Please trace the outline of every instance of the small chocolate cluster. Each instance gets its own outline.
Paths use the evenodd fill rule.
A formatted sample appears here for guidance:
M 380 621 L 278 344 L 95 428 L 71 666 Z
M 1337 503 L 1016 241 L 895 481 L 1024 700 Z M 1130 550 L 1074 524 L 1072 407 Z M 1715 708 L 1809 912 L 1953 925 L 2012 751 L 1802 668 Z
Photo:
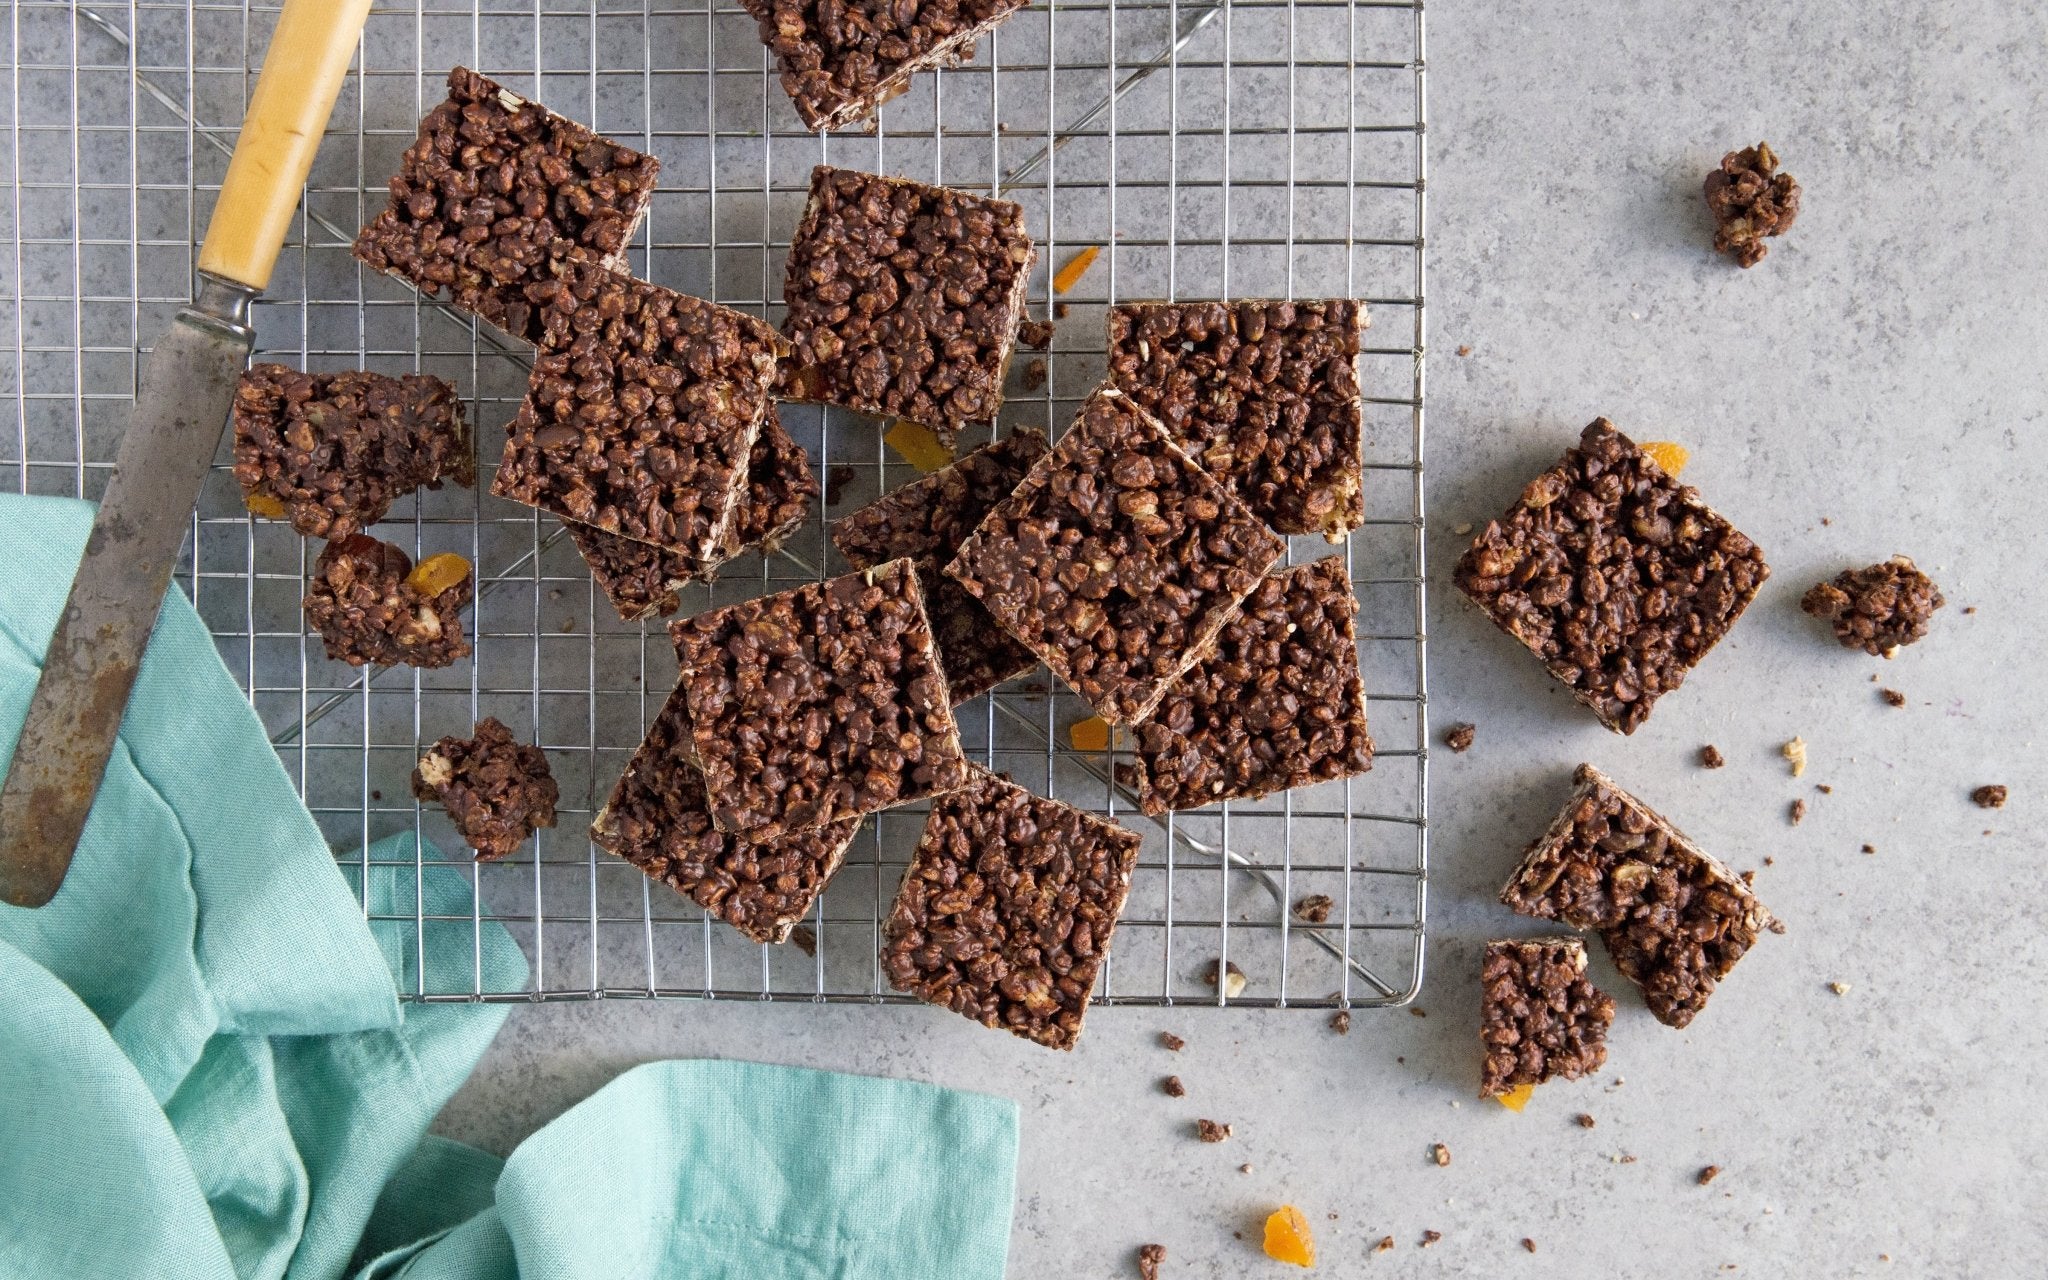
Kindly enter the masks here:
M 1482 1096 L 1493 1097 L 1555 1078 L 1575 1079 L 1598 1070 L 1606 1060 L 1606 1036 L 1615 1012 L 1615 1002 L 1586 979 L 1587 952 L 1578 939 L 1562 938 L 1488 943 L 1482 964 Z
M 1801 607 L 1808 614 L 1829 621 L 1839 644 L 1877 656 L 1892 657 L 1897 649 L 1927 636 L 1934 613 L 1946 603 L 1937 585 L 1908 558 L 1898 554 L 1887 561 L 1839 573 L 1832 581 L 1815 584 L 1802 598 Z
M 1704 184 L 1704 196 L 1717 225 L 1714 247 L 1718 252 L 1731 255 L 1745 269 L 1758 264 L 1769 252 L 1763 239 L 1781 235 L 1793 225 L 1800 208 L 1801 187 L 1791 175 L 1779 171 L 1779 158 L 1765 142 L 1725 154 L 1719 167 L 1707 175 Z
M 474 596 L 475 579 L 466 562 L 456 566 L 460 578 L 444 586 L 434 574 L 421 582 L 410 557 L 401 547 L 358 533 L 327 544 L 318 559 L 302 608 L 308 624 L 322 637 L 328 657 L 356 666 L 404 664 L 422 668 L 442 668 L 471 653 L 459 614 Z M 437 570 L 460 557 L 434 557 L 431 562 Z
M 506 726 L 492 716 L 475 724 L 472 738 L 443 737 L 419 761 L 410 780 L 415 798 L 442 804 L 461 837 L 477 852 L 479 861 L 497 859 L 508 855 L 539 829 L 555 826 L 558 788 L 542 748 L 517 741 Z

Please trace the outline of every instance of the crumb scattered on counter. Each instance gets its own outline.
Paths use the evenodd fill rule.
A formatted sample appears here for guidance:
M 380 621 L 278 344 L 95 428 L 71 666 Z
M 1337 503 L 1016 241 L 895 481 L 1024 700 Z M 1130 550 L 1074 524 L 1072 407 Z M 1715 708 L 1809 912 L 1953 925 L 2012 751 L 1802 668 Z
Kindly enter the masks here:
M 1805 799 L 1795 799 L 1790 802 L 1788 815 L 1790 824 L 1796 826 L 1802 822 L 1807 813 L 1807 805 Z
M 1329 1020 L 1329 1026 L 1337 1035 L 1348 1035 L 1351 1028 L 1351 1013 L 1347 1010 L 1338 1010 L 1332 1014 Z
M 1170 1051 L 1179 1052 L 1184 1048 L 1186 1043 L 1184 1039 L 1170 1032 L 1162 1031 L 1159 1035 L 1159 1042 L 1162 1047 Z
M 1980 807 L 1990 809 L 2003 808 L 2008 800 L 2008 788 L 2003 785 L 1992 784 L 1978 787 L 1971 794 L 1971 799 Z
M 1437 1166 L 1441 1167 L 1448 1166 L 1451 1162 L 1451 1152 L 1446 1144 L 1439 1142 L 1431 1145 L 1429 1151 L 1430 1157 Z
M 1425 1248 L 1433 1245 L 1442 1239 L 1442 1233 L 1435 1230 L 1425 1230 L 1418 1245 Z
M 1700 749 L 1699 760 L 1702 767 L 1709 769 L 1718 769 L 1724 767 L 1726 763 L 1726 759 L 1715 744 L 1706 744 Z
M 1803 776 L 1807 763 L 1807 747 L 1802 738 L 1795 736 L 1781 746 L 1780 751 L 1789 764 L 1791 776 L 1796 777 Z
M 1186 1090 L 1180 1078 L 1176 1075 L 1167 1075 L 1161 1082 L 1161 1089 L 1167 1096 L 1178 1098 L 1185 1096 Z
M 1196 1120 L 1197 1136 L 1201 1142 L 1213 1144 L 1223 1142 L 1231 1136 L 1232 1128 L 1230 1124 L 1217 1122 L 1205 1118 Z
M 1907 701 L 1906 697 L 1902 692 L 1888 688 L 1884 688 L 1879 691 L 1883 699 L 1888 705 L 1895 708 L 1904 707 Z
M 1295 914 L 1304 921 L 1313 924 L 1323 924 L 1328 921 L 1335 905 L 1334 900 L 1327 894 L 1315 894 L 1302 899 L 1295 905 Z
M 1695 1177 L 1697 1185 L 1705 1186 L 1715 1180 L 1722 1171 L 1720 1166 L 1711 1164 L 1702 1168 Z
M 1151 1243 L 1140 1247 L 1137 1257 L 1139 1274 L 1142 1280 L 1158 1280 L 1160 1265 L 1166 1257 L 1166 1251 L 1163 1245 Z
M 1524 1237 L 1520 1242 L 1523 1249 L 1527 1252 L 1533 1254 L 1537 1252 L 1537 1247 L 1535 1241 L 1531 1238 Z
M 1587 1113 L 1579 1113 L 1575 1118 L 1575 1123 L 1583 1129 L 1591 1129 L 1595 1127 L 1597 1122 L 1593 1116 Z
M 1446 745 L 1455 753 L 1462 753 L 1470 749 L 1474 742 L 1476 726 L 1470 723 L 1459 723 L 1450 729 L 1445 738 Z
M 1849 993 L 1852 988 L 1849 983 L 1838 981 L 1833 981 L 1828 984 L 1829 990 L 1838 996 L 1843 996 Z

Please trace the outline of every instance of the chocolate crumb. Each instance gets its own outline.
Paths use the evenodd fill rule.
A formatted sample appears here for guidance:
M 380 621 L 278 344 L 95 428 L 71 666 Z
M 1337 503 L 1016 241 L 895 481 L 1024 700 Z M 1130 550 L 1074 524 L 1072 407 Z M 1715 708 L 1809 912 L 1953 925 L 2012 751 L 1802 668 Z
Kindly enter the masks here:
M 1339 1010 L 1332 1014 L 1329 1020 L 1329 1025 L 1334 1032 L 1339 1035 L 1348 1035 L 1351 1027 L 1351 1013 L 1347 1010 Z
M 371 792 L 371 799 L 374 801 L 381 801 L 383 797 L 381 790 L 373 789 Z
M 1152 1243 L 1141 1246 L 1138 1255 L 1138 1267 L 1141 1280 L 1158 1280 L 1160 1263 L 1166 1258 L 1166 1251 L 1163 1245 Z
M 1440 1142 L 1432 1144 L 1429 1150 L 1430 1156 L 1434 1163 L 1440 1167 L 1448 1166 L 1451 1162 L 1451 1154 L 1447 1145 Z
M 1455 753 L 1462 753 L 1470 749 L 1474 741 L 1476 726 L 1470 723 L 1462 723 L 1452 727 L 1445 737 L 1446 745 Z
M 1161 1087 L 1164 1093 L 1168 1096 L 1177 1098 L 1185 1096 L 1185 1088 L 1178 1075 L 1169 1075 L 1162 1080 Z
M 1828 784 L 1815 784 L 1815 789 L 1820 793 L 1826 795 L 1830 795 L 1834 792 L 1832 786 Z
M 1865 854 L 1876 854 L 1876 848 L 1873 844 L 1865 843 L 1861 847 L 1861 852 Z
M 1196 1123 L 1197 1135 L 1201 1142 L 1211 1144 L 1220 1143 L 1231 1137 L 1232 1129 L 1228 1123 L 1220 1123 L 1207 1119 L 1198 1119 Z
M 1769 855 L 1765 855 L 1762 860 L 1764 866 L 1769 867 L 1775 865 L 1775 858 Z
M 839 504 L 843 497 L 845 488 L 857 480 L 857 470 L 849 465 L 842 464 L 829 467 L 826 479 L 826 501 L 828 506 Z
M 1927 636 L 1933 614 L 1946 603 L 1937 585 L 1906 556 L 1895 555 L 1888 561 L 1841 572 L 1833 580 L 1817 584 L 1803 595 L 1800 608 L 1806 613 L 1829 621 L 1838 642 L 1846 648 L 1860 649 L 1873 656 L 1891 657 L 1901 647 Z
M 1412 1017 L 1425 1018 L 1428 1016 L 1426 1009 L 1419 1006 L 1411 1006 L 1408 1011 Z
M 1960 611 L 1965 615 L 1975 615 L 1977 611 L 1977 606 L 1967 606 Z
M 1704 196 L 1716 223 L 1714 250 L 1731 256 L 1745 269 L 1756 265 L 1769 253 L 1763 238 L 1780 236 L 1792 226 L 1800 210 L 1801 187 L 1791 175 L 1779 171 L 1779 159 L 1767 143 L 1759 142 L 1756 146 L 1728 152 L 1704 181 Z
M 1433 1245 L 1442 1239 L 1442 1233 L 1434 1230 L 1425 1230 L 1418 1245 L 1425 1248 Z
M 1374 1246 L 1374 1252 L 1381 1253 L 1391 1251 L 1395 1246 L 1394 1238 L 1389 1235 L 1381 1238 Z
M 1456 349 L 1456 354 L 1461 357 L 1469 357 L 1474 349 L 1468 344 L 1466 345 L 1461 345 Z
M 1902 692 L 1888 688 L 1880 689 L 1883 700 L 1889 705 L 1896 708 L 1905 706 L 1907 701 L 1906 697 Z
M 1032 358 L 1025 366 L 1022 378 L 1023 389 L 1028 392 L 1039 390 L 1045 386 L 1048 376 L 1047 362 L 1042 358 Z
M 1790 803 L 1789 812 L 1789 820 L 1791 825 L 1796 826 L 1802 822 L 1807 812 L 1807 807 L 1805 799 L 1795 799 Z
M 1703 1186 L 1709 1184 L 1721 1173 L 1721 1166 L 1711 1164 L 1701 1168 L 1696 1177 L 1696 1184 Z
M 1053 315 L 1055 320 L 1064 320 L 1069 316 L 1071 308 L 1069 303 L 1061 301 L 1054 304 Z
M 1595 1117 L 1587 1113 L 1579 1113 L 1575 1118 L 1575 1123 L 1580 1127 L 1584 1129 L 1593 1129 L 1596 1125 Z
M 1249 1174 L 1253 1171 L 1253 1167 L 1251 1163 L 1247 1162 L 1239 1166 L 1239 1172 L 1242 1174 Z
M 807 957 L 815 958 L 817 951 L 817 940 L 815 932 L 808 925 L 797 925 L 792 929 L 788 940 Z
M 1170 1051 L 1177 1052 L 1181 1051 L 1186 1043 L 1184 1039 L 1170 1032 L 1161 1031 L 1159 1035 L 1159 1042 L 1161 1046 Z
M 1707 744 L 1700 749 L 1700 762 L 1703 768 L 1716 769 L 1724 767 L 1726 761 L 1724 756 L 1714 744 Z
M 1532 1254 L 1537 1253 L 1537 1246 L 1533 1239 L 1524 1237 L 1520 1242 L 1525 1251 Z
M 2003 785 L 1992 784 L 1978 787 L 1971 794 L 1971 799 L 1981 808 L 1994 809 L 2003 808 L 2007 802 L 2008 788 Z
M 1295 914 L 1310 924 L 1323 924 L 1328 921 L 1335 905 L 1332 898 L 1325 894 L 1315 894 L 1302 899 L 1295 905 Z
M 1034 350 L 1042 351 L 1048 348 L 1054 336 L 1055 326 L 1049 321 L 1027 321 L 1018 325 L 1017 334 L 1018 341 L 1024 346 Z

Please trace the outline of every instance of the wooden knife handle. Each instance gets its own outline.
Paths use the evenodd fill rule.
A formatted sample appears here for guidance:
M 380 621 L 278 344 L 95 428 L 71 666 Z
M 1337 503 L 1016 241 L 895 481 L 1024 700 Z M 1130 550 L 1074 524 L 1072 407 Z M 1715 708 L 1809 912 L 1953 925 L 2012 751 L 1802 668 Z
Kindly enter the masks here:
M 263 291 L 269 280 L 316 151 L 371 7 L 371 0 L 286 0 L 268 49 L 199 255 L 199 270 Z

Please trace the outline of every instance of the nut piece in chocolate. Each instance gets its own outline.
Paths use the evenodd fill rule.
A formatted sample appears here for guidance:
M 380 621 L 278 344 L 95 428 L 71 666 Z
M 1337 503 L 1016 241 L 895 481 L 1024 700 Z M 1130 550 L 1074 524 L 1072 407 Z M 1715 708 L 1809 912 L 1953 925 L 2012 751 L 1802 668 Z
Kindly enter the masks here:
M 459 613 L 474 597 L 474 575 L 466 561 L 454 555 L 433 556 L 415 566 L 405 550 L 360 533 L 325 545 L 302 605 L 308 625 L 322 637 L 327 656 L 354 666 L 403 664 L 421 668 L 442 668 L 470 653 Z
M 1537 1085 L 1554 1078 L 1574 1079 L 1598 1070 L 1606 1062 L 1606 1036 L 1615 1012 L 1614 1001 L 1585 978 L 1587 959 L 1583 943 L 1570 937 L 1490 942 L 1486 948 L 1482 968 L 1481 1042 L 1484 1050 L 1481 1097 L 1500 1096 L 1524 1085 Z
M 1142 839 L 1114 823 L 1034 794 L 976 766 L 968 787 L 937 799 L 884 928 L 883 970 L 893 988 L 1052 1048 L 1071 1049 L 1078 1040 L 1088 1003 L 1128 892 Z
M 1696 489 L 1675 482 L 1604 417 L 1585 427 L 1578 446 L 1530 482 L 1508 512 L 1482 529 L 1456 566 L 1455 582 L 1501 629 L 1521 642 L 1609 728 L 1628 735 L 1646 721 L 1657 699 L 1681 685 L 1688 671 L 1730 630 L 1770 574 L 1759 547 L 1701 501 Z
M 1579 765 L 1571 798 L 1543 836 L 1529 847 L 1517 872 L 1502 891 L 1501 901 L 1520 913 L 1600 933 L 1618 969 L 1642 988 L 1652 1013 L 1668 1026 L 1684 1028 L 1704 1006 L 1716 987 L 1774 920 L 1745 882 L 1683 835 L 1668 820 L 1626 792 L 1589 763 Z
M 831 524 L 831 541 L 855 568 L 869 568 L 902 556 L 914 559 L 951 695 L 956 706 L 1037 665 L 1037 656 L 1004 631 L 962 585 L 939 572 L 997 503 L 1010 496 L 1049 446 L 1042 433 L 1025 427 L 950 464 Z
M 1800 209 L 1801 188 L 1791 175 L 1779 171 L 1779 159 L 1766 142 L 1725 154 L 1719 167 L 1708 174 L 1704 184 L 1704 196 L 1717 225 L 1714 249 L 1732 256 L 1744 269 L 1754 266 L 1769 254 L 1763 238 L 1781 235 L 1792 226 Z
M 395 500 L 422 487 L 438 489 L 445 478 L 467 487 L 475 483 L 471 436 L 456 389 L 439 378 L 423 375 L 390 376 L 364 371 L 310 373 L 259 361 L 241 375 L 233 410 L 235 475 L 254 511 L 282 514 L 302 537 L 340 539 L 361 531 L 385 517 Z
M 491 716 L 477 723 L 472 738 L 443 737 L 418 762 L 411 779 L 412 792 L 419 800 L 441 803 L 464 841 L 477 851 L 478 861 L 506 857 L 539 828 L 555 826 L 558 790 L 542 748 L 516 741 L 506 726 Z
M 1937 585 L 1906 556 L 1895 555 L 1888 561 L 1841 572 L 1832 581 L 1817 584 L 1806 592 L 1800 604 L 1806 613 L 1829 621 L 1839 644 L 1877 656 L 1892 658 L 1898 649 L 1927 636 L 1934 612 L 1946 603 Z
M 1363 303 L 1339 299 L 1312 301 L 1249 300 L 1236 302 L 1132 303 L 1111 308 L 1108 333 L 1110 378 L 1114 385 L 1160 420 L 1174 440 L 1207 470 L 1233 487 L 1258 517 L 1283 534 L 1319 533 L 1337 543 L 1363 522 L 1361 421 L 1363 408 L 1356 366 L 1367 317 Z
M 1285 543 L 1172 442 L 1160 424 L 1122 394 L 1105 386 L 1084 402 L 1074 424 L 1011 496 L 996 506 L 946 570 L 1111 725 L 1132 725 L 1148 716 L 1181 674 L 1210 653 L 1216 636 L 1285 550 Z
M 680 686 L 672 692 L 591 827 L 591 840 L 693 901 L 707 913 L 760 943 L 783 943 L 807 913 L 841 863 L 861 824 L 856 818 L 758 843 L 718 831 L 713 823 L 700 774 L 689 762 L 691 740 L 685 694 Z
M 702 772 L 716 828 L 762 842 L 784 834 L 814 829 L 962 787 L 969 777 L 912 561 L 901 560 L 672 622 L 669 629 L 680 661 L 691 729 L 689 758 Z
M 1269 574 L 1220 633 L 1213 654 L 1193 666 L 1169 688 L 1149 719 L 1136 726 L 1136 759 L 1142 809 L 1152 815 L 1226 800 L 1255 798 L 1286 789 L 1363 773 L 1371 768 L 1373 744 L 1367 728 L 1365 695 L 1359 671 L 1353 617 L 1358 606 L 1342 559 L 1334 556 Z
M 772 404 L 750 453 L 747 492 L 734 528 L 718 555 L 705 560 L 569 521 L 564 522 L 573 542 L 623 621 L 671 615 L 680 607 L 680 589 L 692 582 L 715 580 L 719 568 L 748 549 L 771 555 L 802 525 L 819 493 L 804 450 L 787 434 Z
M 449 97 L 422 120 L 419 133 L 390 182 L 390 204 L 356 237 L 354 255 L 369 267 L 404 280 L 430 297 L 447 296 L 454 305 L 527 342 L 536 340 L 538 314 L 525 289 L 546 279 L 552 262 L 573 261 L 624 267 L 624 250 L 644 215 L 656 185 L 658 162 L 528 102 L 474 71 L 459 66 L 448 74 Z
M 492 492 L 607 532 L 702 558 L 716 556 L 733 534 L 747 488 L 751 452 L 769 405 L 769 394 L 780 343 L 771 327 L 752 317 L 593 265 L 576 265 L 530 291 L 543 308 L 540 343 L 522 407 L 512 423 Z
M 880 106 L 905 92 L 915 72 L 954 66 L 972 59 L 977 41 L 1028 0 L 902 0 L 740 0 L 759 24 L 761 40 L 779 61 L 781 83 L 807 128 L 816 131 L 840 128 L 872 116 Z
M 809 199 L 786 262 L 784 333 L 793 347 L 781 390 L 786 399 L 829 403 L 926 426 L 949 448 L 966 426 L 996 417 L 1034 255 L 1021 208 L 1016 204 L 901 179 L 818 165 L 813 172 Z

